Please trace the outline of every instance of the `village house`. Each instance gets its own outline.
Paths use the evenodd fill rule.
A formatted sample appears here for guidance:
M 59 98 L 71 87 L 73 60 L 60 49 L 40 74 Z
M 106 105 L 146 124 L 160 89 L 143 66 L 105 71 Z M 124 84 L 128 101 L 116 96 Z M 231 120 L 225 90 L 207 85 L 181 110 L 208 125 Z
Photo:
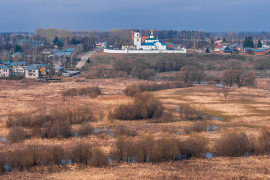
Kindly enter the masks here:
M 248 48 L 244 48 L 244 53 L 246 54 L 261 55 L 266 55 L 270 53 L 270 49 L 258 48 L 259 49 Z
M 30 79 L 38 79 L 40 75 L 40 71 L 39 68 L 38 68 L 34 66 L 30 66 L 26 68 L 25 71 L 25 78 Z
M 11 69 L 8 67 L 4 65 L 1 65 L 0 68 L 0 77 L 9 77 L 11 74 Z
M 16 63 L 13 63 L 12 66 L 13 75 L 18 76 L 24 76 L 25 72 L 25 69 L 29 66 L 27 62 L 20 62 Z

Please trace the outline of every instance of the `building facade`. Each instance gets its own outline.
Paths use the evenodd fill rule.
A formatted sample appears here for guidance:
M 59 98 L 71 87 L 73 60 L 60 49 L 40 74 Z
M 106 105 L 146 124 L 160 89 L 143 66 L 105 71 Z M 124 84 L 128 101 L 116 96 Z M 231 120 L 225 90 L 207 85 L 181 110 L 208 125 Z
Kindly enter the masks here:
M 40 73 L 39 68 L 38 68 L 34 66 L 30 66 L 26 68 L 25 73 L 25 78 L 30 79 L 38 79 L 40 75 Z
M 4 65 L 1 65 L 0 68 L 0 77 L 9 77 L 11 74 L 11 69 L 8 67 Z

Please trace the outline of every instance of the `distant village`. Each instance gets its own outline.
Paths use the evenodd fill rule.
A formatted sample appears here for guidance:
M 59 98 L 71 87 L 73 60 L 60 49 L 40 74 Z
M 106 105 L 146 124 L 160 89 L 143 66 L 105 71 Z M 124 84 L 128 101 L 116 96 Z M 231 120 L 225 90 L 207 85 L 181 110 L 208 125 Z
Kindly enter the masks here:
M 269 45 L 270 33 L 255 33 L 251 34 L 245 33 L 229 33 L 219 34 L 196 31 L 168 31 L 128 29 L 114 29 L 107 32 L 73 32 L 61 29 L 37 29 L 35 33 L 0 33 L 0 77 L 14 77 L 32 79 L 46 78 L 54 76 L 74 76 L 80 73 L 75 66 L 84 54 L 97 47 L 100 49 L 104 48 L 104 52 L 111 53 L 202 53 L 225 54 L 269 55 L 270 49 Z M 252 37 L 257 40 L 252 40 Z
M 230 43 L 226 42 L 226 40 L 224 37 L 223 40 L 218 40 L 214 42 L 214 48 L 212 48 L 212 49 L 208 47 L 206 50 L 206 53 L 225 54 L 236 54 L 263 55 L 268 55 L 270 51 L 270 47 L 261 41 L 259 39 L 257 45 L 254 45 L 254 43 L 250 36 L 249 38 L 246 38 L 243 45 L 239 45 L 238 43 L 231 45 Z
M 41 52 L 44 57 L 53 59 L 53 63 L 37 64 L 31 64 L 27 62 L 23 61 L 18 61 L 15 59 L 22 59 L 26 55 L 25 54 L 21 52 L 17 52 L 12 55 L 8 52 L 5 52 L 5 55 L 6 59 L 14 59 L 12 60 L 0 60 L 0 77 L 23 77 L 27 79 L 33 79 L 46 78 L 50 76 L 72 76 L 76 75 L 80 73 L 80 71 L 69 70 L 65 70 L 61 65 L 64 63 L 62 59 L 69 58 L 73 55 L 77 55 L 78 51 L 74 48 L 68 48 L 64 50 L 56 49 L 49 50 L 45 49 Z M 35 46 L 38 45 L 34 43 L 31 45 Z M 60 58 L 62 61 L 56 60 Z M 20 43 L 22 42 L 21 40 Z M 38 44 L 41 45 L 43 44 Z

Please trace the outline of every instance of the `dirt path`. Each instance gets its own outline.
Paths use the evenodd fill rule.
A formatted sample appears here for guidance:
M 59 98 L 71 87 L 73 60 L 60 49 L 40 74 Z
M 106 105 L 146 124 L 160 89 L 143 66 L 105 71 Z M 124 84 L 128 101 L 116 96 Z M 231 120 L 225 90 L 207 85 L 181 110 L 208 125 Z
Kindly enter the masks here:
M 103 48 L 96 48 L 88 52 L 84 55 L 81 57 L 81 62 L 80 60 L 76 66 L 77 69 L 81 69 L 85 64 L 88 58 L 90 58 L 93 53 L 94 55 L 94 53 L 99 51 Z

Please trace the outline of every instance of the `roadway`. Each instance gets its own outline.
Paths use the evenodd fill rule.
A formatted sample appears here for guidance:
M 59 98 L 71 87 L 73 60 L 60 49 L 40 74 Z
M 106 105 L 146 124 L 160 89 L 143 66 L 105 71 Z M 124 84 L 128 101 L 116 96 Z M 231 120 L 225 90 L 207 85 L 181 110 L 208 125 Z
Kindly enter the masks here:
M 91 55 L 94 54 L 94 53 L 99 51 L 103 49 L 104 48 L 94 48 L 94 49 L 88 52 L 79 58 L 81 58 L 81 62 L 80 60 L 76 66 L 77 69 L 81 69 L 85 64 L 88 58 L 90 59 Z

